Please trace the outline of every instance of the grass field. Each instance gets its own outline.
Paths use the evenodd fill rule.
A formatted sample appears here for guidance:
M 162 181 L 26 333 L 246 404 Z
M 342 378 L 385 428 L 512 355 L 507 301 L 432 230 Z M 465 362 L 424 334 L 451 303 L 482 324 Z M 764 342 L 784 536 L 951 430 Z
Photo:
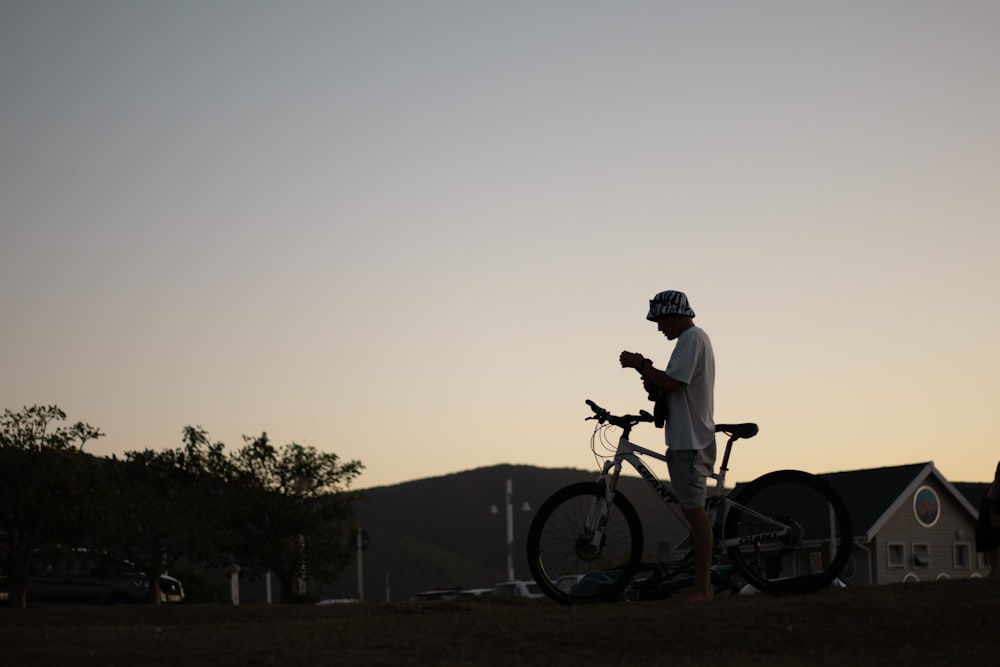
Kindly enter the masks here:
M 808 596 L 781 597 L 725 595 L 708 605 L 686 605 L 672 600 L 566 607 L 546 601 L 488 600 L 464 602 L 372 603 L 321 606 L 199 605 L 27 609 L 0 609 L 0 647 L 5 665 L 244 665 L 267 666 L 312 665 L 668 665 L 672 667 L 707 664 L 788 666 L 815 665 L 921 665 L 995 664 L 1000 653 L 1000 580 L 981 579 L 831 590 Z

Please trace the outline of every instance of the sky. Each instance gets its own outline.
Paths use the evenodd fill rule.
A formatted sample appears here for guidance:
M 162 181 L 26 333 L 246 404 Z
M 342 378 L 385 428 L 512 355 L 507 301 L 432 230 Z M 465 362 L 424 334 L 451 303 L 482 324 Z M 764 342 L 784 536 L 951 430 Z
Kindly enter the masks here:
M 621 350 L 640 351 L 663 367 L 673 346 L 645 318 L 649 298 L 664 289 L 685 291 L 717 355 L 716 422 L 758 422 L 761 434 L 736 446 L 728 479 L 735 483 L 781 467 L 827 472 L 931 461 L 951 481 L 987 481 L 1000 457 L 997 435 L 1000 248 L 1000 3 L 984 0 L 743 1 L 437 0 L 0 0 L 0 410 L 53 404 L 106 434 L 85 448 L 98 456 L 180 447 L 183 427 L 197 425 L 233 450 L 263 431 L 278 445 L 295 442 L 365 464 L 354 488 L 370 488 L 504 463 L 596 470 L 586 398 L 618 413 L 650 409 L 636 374 L 617 363 Z M 633 431 L 633 441 L 660 450 L 663 433 L 646 424 Z

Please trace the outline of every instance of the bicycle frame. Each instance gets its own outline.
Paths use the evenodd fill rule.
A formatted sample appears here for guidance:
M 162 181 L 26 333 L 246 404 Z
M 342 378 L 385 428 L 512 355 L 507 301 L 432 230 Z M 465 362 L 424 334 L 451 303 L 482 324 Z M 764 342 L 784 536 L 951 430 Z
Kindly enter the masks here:
M 716 423 L 714 439 L 727 438 L 717 470 L 706 474 L 716 481 L 704 499 L 704 509 L 677 511 L 682 505 L 665 474 L 662 482 L 650 468 L 653 460 L 666 462 L 673 453 L 649 449 L 630 441 L 631 430 L 637 425 L 657 421 L 649 412 L 616 415 L 587 399 L 596 423 L 590 447 L 599 461 L 596 482 L 573 483 L 552 494 L 539 509 L 528 532 L 527 551 L 532 573 L 549 598 L 561 603 L 650 598 L 670 594 L 692 585 L 695 558 L 707 556 L 690 548 L 667 556 L 650 555 L 643 533 L 646 527 L 660 552 L 676 539 L 675 527 L 646 522 L 619 485 L 624 465 L 630 465 L 682 525 L 705 520 L 705 510 L 714 533 L 710 551 L 713 586 L 751 586 L 764 593 L 778 594 L 814 592 L 830 584 L 850 559 L 852 528 L 847 506 L 828 482 L 810 473 L 790 469 L 768 472 L 738 487 L 738 492 L 725 488 L 728 465 L 735 441 L 755 437 L 759 430 L 756 423 Z M 568 590 L 562 584 L 564 578 L 575 578 L 576 583 Z
M 641 460 L 638 455 L 648 456 L 665 463 L 667 456 L 629 441 L 631 427 L 623 427 L 614 456 L 605 462 L 598 481 L 605 484 L 605 503 L 596 503 L 600 507 L 592 508 L 587 521 L 588 531 L 591 535 L 590 544 L 594 549 L 600 549 L 610 507 L 615 494 L 623 463 L 629 463 L 670 510 L 670 504 L 678 504 L 679 500 Z M 738 437 L 731 434 L 726 444 L 719 471 L 710 475 L 716 482 L 714 493 L 706 499 L 706 509 L 711 524 L 716 525 L 716 517 L 719 506 L 723 507 L 722 520 L 731 506 L 739 506 L 742 511 L 770 524 L 774 529 L 767 532 L 726 540 L 716 536 L 714 542 L 716 550 L 738 546 L 755 545 L 777 541 L 791 533 L 793 527 L 738 504 L 725 495 L 725 480 L 732 447 Z

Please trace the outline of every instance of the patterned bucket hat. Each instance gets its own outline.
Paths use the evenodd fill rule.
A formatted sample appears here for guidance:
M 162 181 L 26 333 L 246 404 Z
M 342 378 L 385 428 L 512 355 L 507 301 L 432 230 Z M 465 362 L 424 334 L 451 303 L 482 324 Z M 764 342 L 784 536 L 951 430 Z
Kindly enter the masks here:
M 650 308 L 646 318 L 651 321 L 655 321 L 660 317 L 667 315 L 679 315 L 691 317 L 695 317 L 695 313 L 689 304 L 686 296 L 683 292 L 668 290 L 658 293 L 650 302 Z

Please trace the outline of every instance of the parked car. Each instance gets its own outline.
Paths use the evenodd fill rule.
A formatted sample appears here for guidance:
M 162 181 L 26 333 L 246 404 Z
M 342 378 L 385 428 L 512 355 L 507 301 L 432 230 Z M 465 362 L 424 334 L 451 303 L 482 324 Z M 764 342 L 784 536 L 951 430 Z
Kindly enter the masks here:
M 78 551 L 51 564 L 29 582 L 27 593 L 27 603 L 32 606 L 64 604 L 139 604 L 148 602 L 150 586 L 148 577 L 130 562 L 86 551 Z M 163 574 L 160 578 L 160 601 L 166 603 L 178 603 L 184 600 L 183 586 L 179 579 Z
M 498 583 L 494 586 L 493 595 L 497 597 L 521 597 L 533 599 L 545 597 L 543 593 L 534 580 L 527 581 L 511 581 Z
M 178 603 L 183 602 L 185 595 L 181 581 L 169 575 L 165 574 L 160 576 L 160 597 L 161 603 Z
M 494 589 L 492 588 L 473 588 L 471 589 L 463 589 L 459 591 L 458 598 L 463 600 L 480 598 L 492 596 Z

